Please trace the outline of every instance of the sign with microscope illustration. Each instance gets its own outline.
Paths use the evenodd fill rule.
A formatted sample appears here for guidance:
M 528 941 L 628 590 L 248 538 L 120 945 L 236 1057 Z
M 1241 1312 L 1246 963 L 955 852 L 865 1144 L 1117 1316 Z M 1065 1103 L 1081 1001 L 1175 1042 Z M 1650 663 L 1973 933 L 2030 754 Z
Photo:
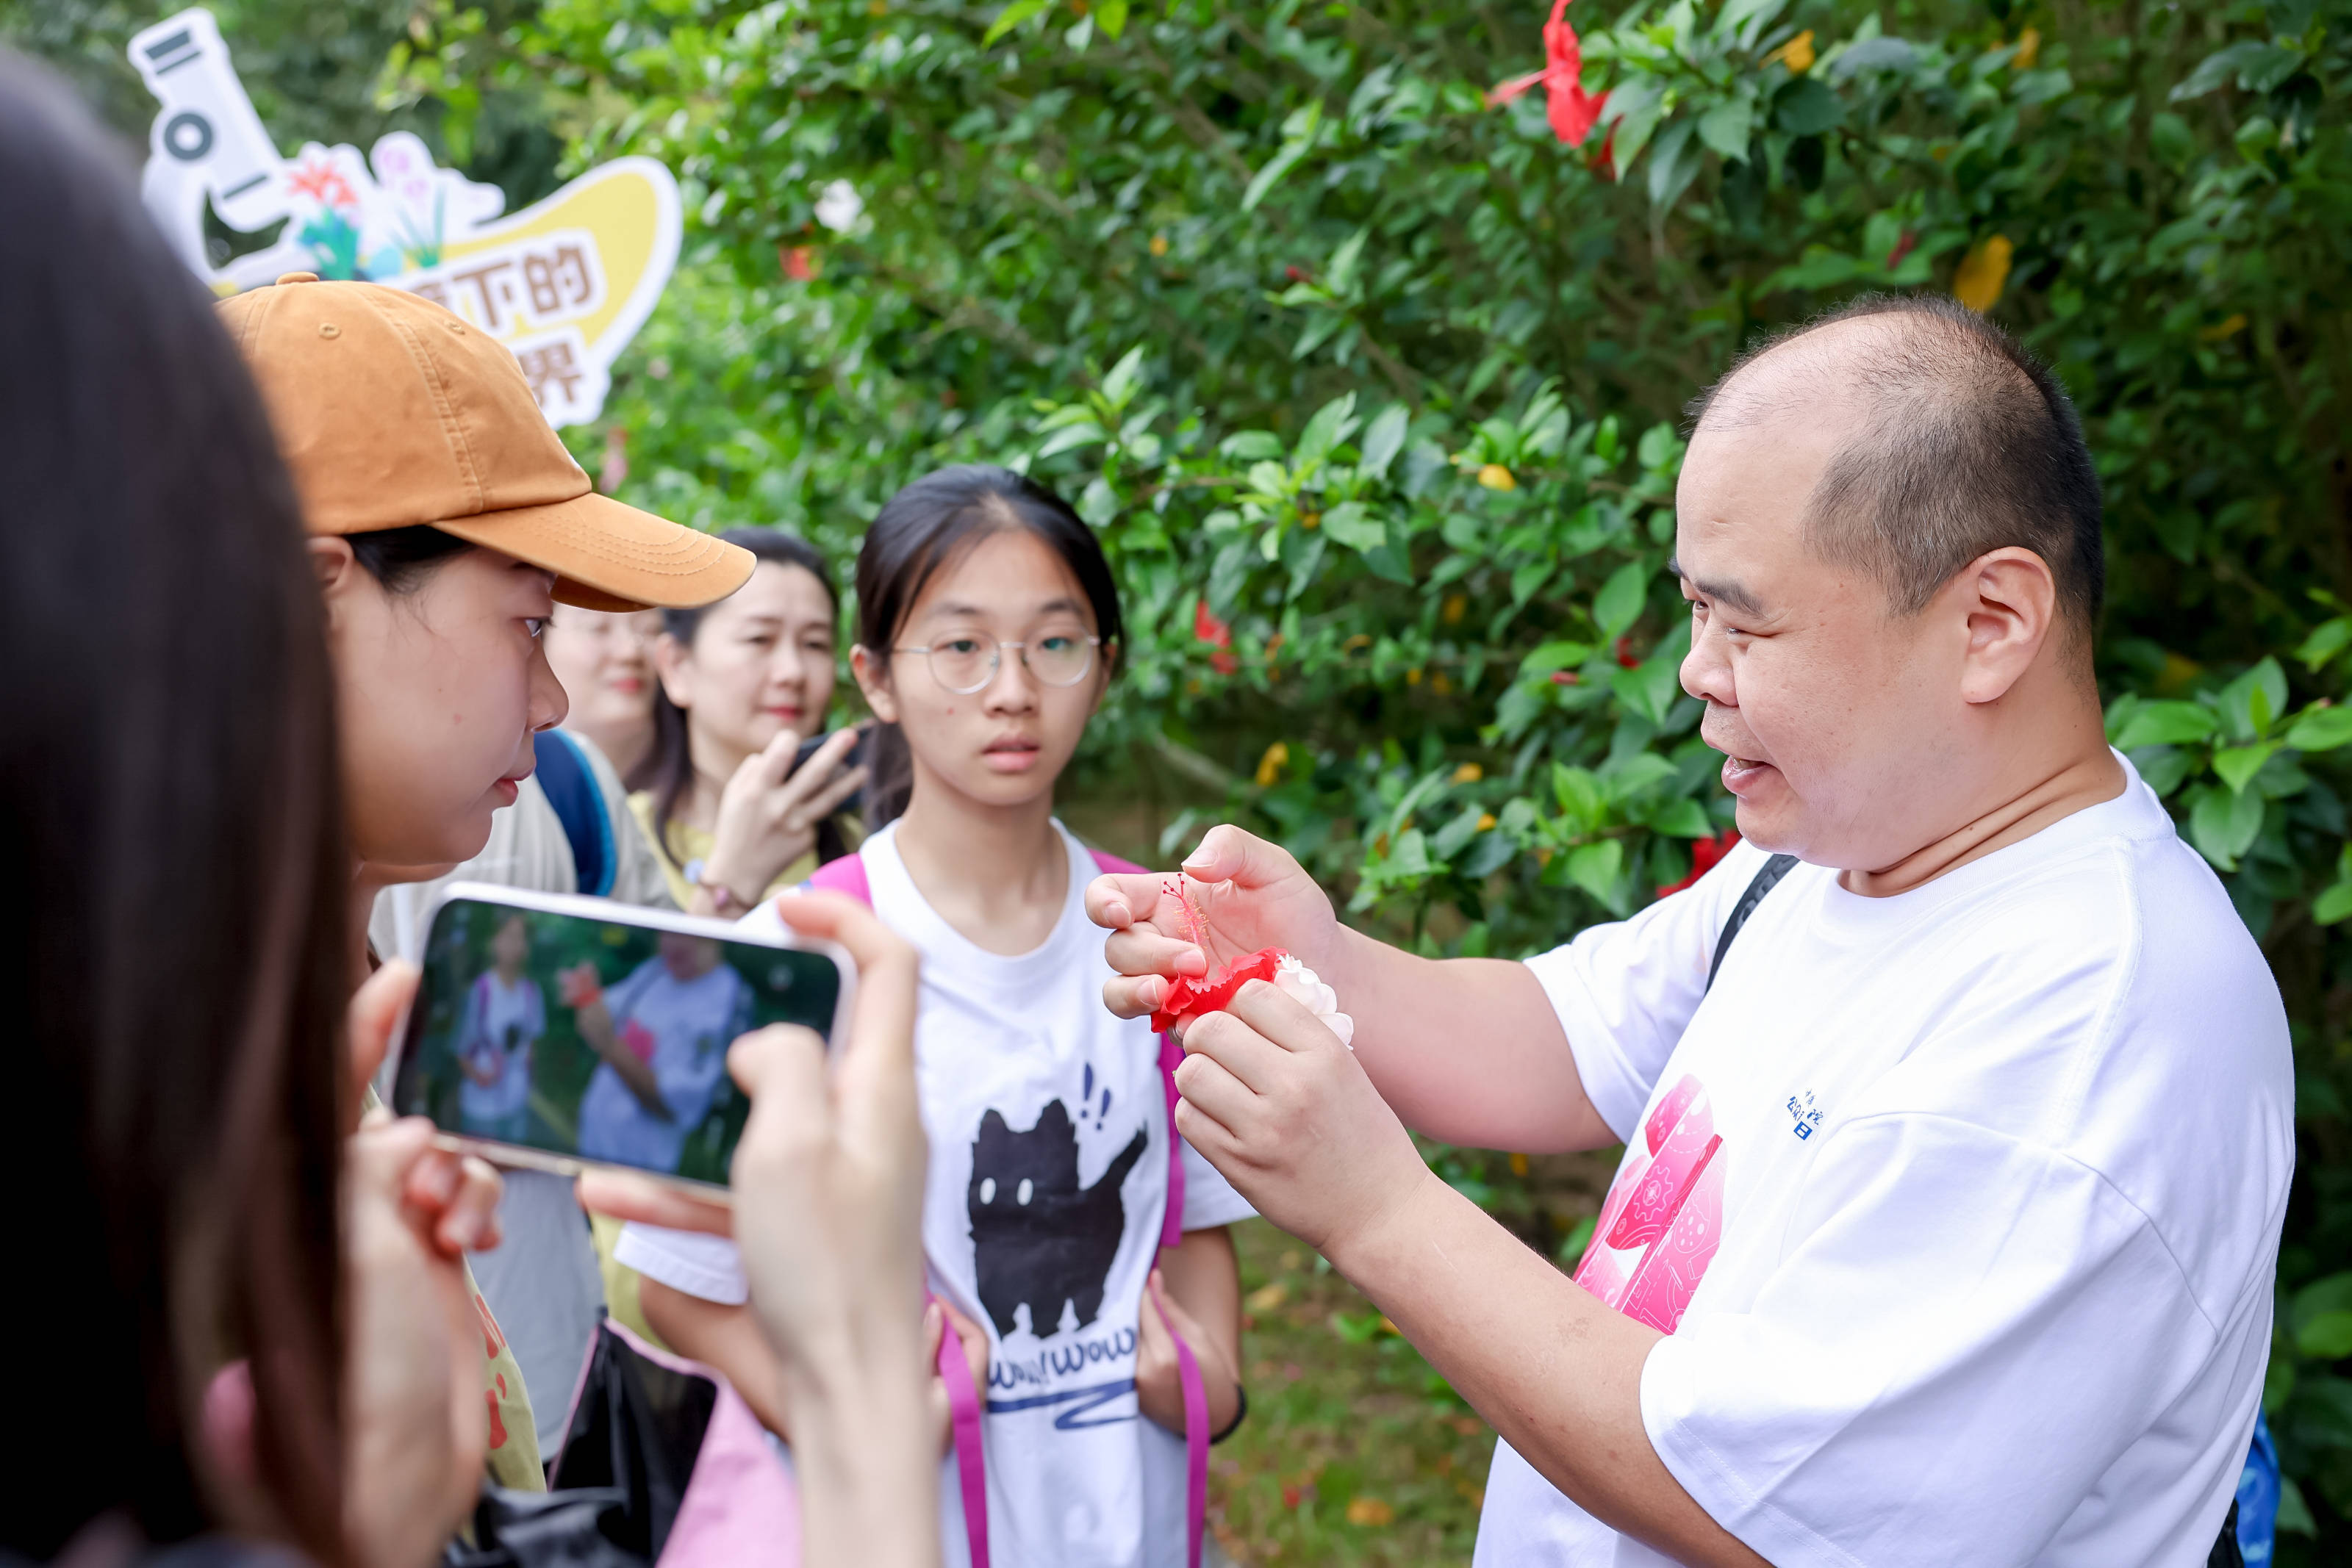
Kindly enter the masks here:
M 364 158 L 355 147 L 306 143 L 290 160 L 282 156 L 247 95 L 212 14 L 196 6 L 148 27 L 131 39 L 129 55 L 158 101 L 142 191 L 149 212 L 184 262 L 223 297 L 268 283 L 289 270 L 382 283 L 435 299 L 515 352 L 550 423 L 559 427 L 595 420 L 608 391 L 610 367 L 649 314 L 674 269 L 682 230 L 678 193 L 669 171 L 653 159 L 627 157 L 598 166 L 524 211 L 504 215 L 504 193 L 436 164 L 423 141 L 405 131 L 382 136 Z M 216 261 L 206 239 L 207 211 L 227 231 L 266 242 L 245 254 Z

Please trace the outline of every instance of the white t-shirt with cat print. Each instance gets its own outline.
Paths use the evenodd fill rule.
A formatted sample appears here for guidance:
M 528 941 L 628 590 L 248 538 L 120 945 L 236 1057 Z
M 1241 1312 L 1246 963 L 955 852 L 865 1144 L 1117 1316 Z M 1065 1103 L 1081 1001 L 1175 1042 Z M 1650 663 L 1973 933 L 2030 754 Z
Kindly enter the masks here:
M 1156 1038 L 1144 1020 L 1118 1020 L 1103 1008 L 1103 936 L 1084 914 L 1084 887 L 1098 872 L 1087 849 L 1064 828 L 1070 877 L 1062 915 L 1043 946 L 1013 957 L 985 952 L 950 927 L 916 890 L 887 827 L 860 849 L 877 915 L 920 951 L 924 963 L 916 1035 L 919 1099 L 930 1152 L 923 1225 L 930 1289 L 983 1327 L 991 1338 L 985 1427 L 992 1561 L 1072 1568 L 1179 1568 L 1186 1552 L 1184 1440 L 1139 1415 L 1132 1382 L 1144 1282 L 1156 1260 L 1167 1192 L 1169 1127 Z M 616 1258 L 675 1289 L 724 1302 L 746 1299 L 740 1261 L 730 1241 L 630 1225 Z M 1186 1229 L 1210 1228 L 1249 1217 L 1251 1208 L 1202 1157 L 1184 1146 Z M 942 1535 L 949 1568 L 970 1560 L 952 1459 L 943 1467 Z M 771 903 L 744 924 L 782 932 Z

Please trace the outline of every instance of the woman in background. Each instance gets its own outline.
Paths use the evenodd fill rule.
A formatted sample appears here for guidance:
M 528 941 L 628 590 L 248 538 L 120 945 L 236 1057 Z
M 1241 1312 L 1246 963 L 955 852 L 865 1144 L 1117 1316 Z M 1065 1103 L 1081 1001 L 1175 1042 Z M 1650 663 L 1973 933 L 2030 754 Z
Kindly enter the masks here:
M 655 737 L 656 679 L 652 652 L 662 632 L 662 614 L 656 611 L 608 612 L 567 605 L 559 607 L 542 639 L 549 664 L 571 700 L 565 727 L 596 745 L 624 780 L 629 779 L 651 754 Z
M 809 544 L 780 530 L 745 528 L 718 537 L 751 553 L 759 562 L 740 591 L 705 610 L 668 611 L 655 655 L 659 679 L 654 748 L 638 772 L 632 806 L 669 876 L 671 891 L 681 909 L 733 918 L 856 846 L 863 835 L 855 817 L 844 811 L 866 782 L 865 768 L 850 764 L 857 736 L 847 729 L 832 737 L 803 766 L 793 766 L 800 745 L 823 730 L 836 685 L 838 603 L 824 561 Z

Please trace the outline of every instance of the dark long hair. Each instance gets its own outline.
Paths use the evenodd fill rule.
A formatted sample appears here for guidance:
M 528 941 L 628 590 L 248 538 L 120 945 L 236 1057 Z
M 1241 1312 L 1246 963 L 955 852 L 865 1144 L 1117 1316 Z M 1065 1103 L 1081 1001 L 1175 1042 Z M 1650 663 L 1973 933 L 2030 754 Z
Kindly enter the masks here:
M 652 821 L 656 851 L 666 859 L 672 857 L 667 835 L 670 821 L 694 779 L 687 712 L 673 703 L 658 679 L 655 680 L 655 732 L 652 747 L 627 780 L 629 789 L 652 790 Z M 803 569 L 816 577 L 837 619 L 839 609 L 838 594 L 827 564 L 818 549 L 797 536 L 772 528 L 744 528 L 724 531 L 716 537 L 751 551 L 760 562 Z M 664 611 L 664 631 L 682 646 L 692 647 L 709 607 Z M 837 858 L 846 850 L 838 825 L 829 818 L 818 827 L 816 850 L 821 862 Z
M 1089 601 L 1107 664 L 1123 643 L 1123 622 L 1115 580 L 1094 531 L 1055 494 L 1024 476 L 994 465 L 971 465 L 947 467 L 908 483 L 883 507 L 864 540 L 856 570 L 859 643 L 877 670 L 887 670 L 899 630 L 936 572 L 982 538 L 1006 528 L 1026 528 L 1062 558 Z M 868 753 L 871 779 L 866 791 L 868 826 L 877 829 L 903 813 L 913 789 L 911 756 L 898 725 L 878 726 Z
M 322 607 L 304 558 L 298 505 L 257 395 L 204 290 L 147 221 L 130 172 L 97 125 L 47 74 L 0 50 L 0 879 L 25 925 L 0 947 L 12 1126 L 0 1149 L 15 1255 L 27 1261 L 5 1305 L 11 1405 L 25 1415 L 0 1512 L 0 1547 L 45 1562 L 94 1515 L 119 1511 L 160 1542 L 226 1525 L 282 1534 L 321 1562 L 341 1562 L 340 1152 L 348 883 Z M 237 1500 L 211 1485 L 199 1435 L 202 1396 L 212 1372 L 231 1356 L 251 1357 L 258 1499 Z

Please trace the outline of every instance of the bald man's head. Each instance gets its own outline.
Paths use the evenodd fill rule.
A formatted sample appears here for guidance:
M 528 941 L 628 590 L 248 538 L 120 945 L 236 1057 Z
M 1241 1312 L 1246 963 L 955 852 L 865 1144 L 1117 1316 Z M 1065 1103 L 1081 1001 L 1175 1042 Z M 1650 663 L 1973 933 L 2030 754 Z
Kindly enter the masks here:
M 1870 296 L 1749 350 L 1692 406 L 1695 428 L 1747 429 L 1791 421 L 1834 421 L 1843 434 L 1807 506 L 1806 541 L 1825 560 L 1858 567 L 1881 582 L 1897 613 L 1916 614 L 1959 571 L 1987 553 L 2008 546 L 2028 549 L 2048 564 L 2066 615 L 2086 649 L 2099 613 L 2105 578 L 2099 483 L 2070 400 L 2049 370 L 1995 325 L 1944 297 Z

